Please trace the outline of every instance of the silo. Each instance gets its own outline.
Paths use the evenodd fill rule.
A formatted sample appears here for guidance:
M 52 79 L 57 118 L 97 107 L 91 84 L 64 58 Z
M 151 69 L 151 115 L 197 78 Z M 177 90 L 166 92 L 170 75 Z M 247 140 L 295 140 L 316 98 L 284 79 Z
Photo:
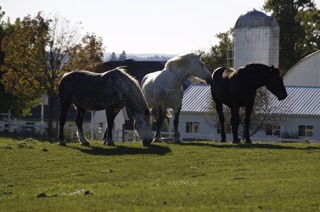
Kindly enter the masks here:
M 274 17 L 268 16 L 262 12 L 255 10 L 253 10 L 239 17 L 235 25 L 234 50 L 234 66 L 237 68 L 253 62 L 256 63 L 262 63 L 268 65 L 278 67 L 279 59 L 279 44 L 280 28 L 278 23 Z

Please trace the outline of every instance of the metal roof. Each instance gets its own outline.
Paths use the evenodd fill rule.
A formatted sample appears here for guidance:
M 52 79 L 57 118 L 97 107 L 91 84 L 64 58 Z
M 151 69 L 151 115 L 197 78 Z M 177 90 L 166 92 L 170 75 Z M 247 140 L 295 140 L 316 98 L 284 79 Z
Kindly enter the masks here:
M 275 18 L 271 16 L 267 16 L 265 13 L 258 11 L 254 9 L 255 10 L 250 11 L 245 14 L 242 15 L 238 18 L 236 23 L 235 26 L 236 29 L 242 28 L 253 27 L 251 28 L 268 27 L 279 27 L 279 25 Z
M 280 114 L 295 115 L 315 115 L 320 116 L 320 87 L 306 86 L 286 86 L 288 97 L 282 101 L 278 101 L 276 97 L 270 94 L 271 105 L 273 106 L 272 113 Z
M 210 104 L 212 100 L 211 94 L 211 90 L 210 85 L 204 84 L 192 84 L 185 90 L 182 102 L 182 107 L 181 111 L 184 112 L 208 112 L 209 110 Z
M 280 101 L 273 95 L 269 91 L 268 93 L 270 96 L 271 113 L 277 114 L 296 115 L 313 115 L 320 116 L 320 87 L 300 86 L 286 86 L 288 97 L 284 100 Z M 198 113 L 205 113 L 209 112 L 210 104 L 212 100 L 211 94 L 211 90 L 210 85 L 204 84 L 192 84 L 184 93 L 181 112 Z

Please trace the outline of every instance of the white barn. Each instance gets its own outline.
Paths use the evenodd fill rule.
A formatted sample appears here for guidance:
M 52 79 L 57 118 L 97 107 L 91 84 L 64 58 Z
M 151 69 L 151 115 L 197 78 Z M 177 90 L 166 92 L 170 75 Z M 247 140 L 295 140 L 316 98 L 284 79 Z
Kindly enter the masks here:
M 253 141 L 288 141 L 297 140 L 301 141 L 308 140 L 314 142 L 320 142 L 320 87 L 304 86 L 286 86 L 288 96 L 285 100 L 279 101 L 272 94 L 270 97 L 272 108 L 271 114 L 276 115 L 281 115 L 286 117 L 286 122 L 280 123 L 277 129 L 263 128 L 251 137 Z M 217 141 L 220 141 L 220 135 L 218 132 L 217 121 L 209 118 L 211 99 L 212 101 L 210 85 L 197 85 L 193 84 L 184 92 L 183 103 L 180 118 L 179 130 L 181 134 L 181 138 L 185 140 L 201 140 L 205 139 Z M 232 135 L 230 131 L 227 134 L 227 140 L 232 141 Z
M 125 121 L 129 119 L 125 108 L 122 108 L 115 118 L 114 122 L 113 131 L 113 137 L 114 141 L 122 141 L 123 127 L 125 123 Z M 107 121 L 105 109 L 100 111 L 91 112 L 93 113 L 91 123 L 91 128 L 95 129 L 99 129 L 101 134 L 101 137 L 103 137 L 103 135 L 107 126 Z
M 296 64 L 285 74 L 284 79 L 284 83 L 285 85 L 306 86 L 320 86 L 320 51 L 317 51 L 307 56 L 301 60 Z

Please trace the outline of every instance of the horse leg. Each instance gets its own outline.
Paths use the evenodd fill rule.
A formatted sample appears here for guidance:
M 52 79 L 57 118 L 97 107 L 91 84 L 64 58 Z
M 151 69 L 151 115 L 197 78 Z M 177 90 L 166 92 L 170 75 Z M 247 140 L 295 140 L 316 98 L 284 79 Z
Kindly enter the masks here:
M 226 139 L 225 127 L 224 124 L 225 120 L 223 112 L 223 107 L 222 103 L 218 102 L 216 102 L 216 110 L 219 116 L 219 120 L 221 127 L 221 142 L 227 142 Z
M 85 113 L 85 109 L 80 107 L 77 107 L 77 112 L 75 120 L 77 127 L 78 135 L 81 145 L 88 146 L 91 144 L 89 142 L 84 135 L 82 126 L 83 122 L 83 118 Z
M 71 105 L 66 105 L 62 106 L 61 104 L 61 111 L 59 121 L 60 128 L 59 131 L 59 140 L 58 145 L 62 146 L 66 146 L 66 143 L 64 139 L 64 126 L 66 121 L 66 117 L 68 110 L 70 106 Z
M 162 142 L 161 137 L 161 133 L 163 125 L 164 117 L 165 117 L 165 113 L 161 107 L 159 106 L 157 109 L 157 116 L 158 120 L 157 118 L 156 128 L 156 132 L 154 137 L 153 142 Z
M 176 143 L 181 143 L 180 134 L 179 129 L 178 131 L 179 121 L 179 116 L 181 109 L 181 105 L 176 111 L 175 113 L 173 125 L 174 125 L 174 133 L 173 142 Z
M 233 143 L 236 144 L 240 144 L 240 139 L 238 137 L 238 128 L 240 123 L 239 112 L 239 107 L 233 107 L 231 110 L 231 119 L 232 127 L 233 139 Z
M 116 118 L 117 113 L 113 112 L 113 110 L 107 109 L 106 108 L 107 125 L 103 140 L 103 145 L 111 146 L 115 146 L 113 139 L 112 133 L 114 122 L 115 116 Z
M 247 144 L 252 144 L 252 142 L 250 138 L 250 131 L 249 133 L 250 125 L 251 114 L 253 107 L 253 103 L 251 104 L 250 105 L 246 107 L 246 111 L 245 124 L 245 131 L 244 133 L 246 141 L 244 142 Z

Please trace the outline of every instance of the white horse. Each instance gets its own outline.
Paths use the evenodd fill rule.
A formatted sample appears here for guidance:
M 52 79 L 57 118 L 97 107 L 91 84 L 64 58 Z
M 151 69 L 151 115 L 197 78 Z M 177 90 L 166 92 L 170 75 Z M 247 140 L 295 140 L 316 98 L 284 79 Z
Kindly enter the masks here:
M 141 83 L 142 87 L 142 91 L 150 108 L 154 108 L 157 109 L 157 120 L 155 137 L 153 141 L 157 142 L 161 142 L 161 134 L 163 123 L 165 116 L 170 117 L 170 113 L 167 111 L 170 107 L 174 112 L 174 134 L 173 141 L 176 143 L 181 143 L 180 134 L 178 130 L 179 120 L 179 116 L 182 104 L 183 92 L 183 82 L 191 76 L 205 80 L 209 85 L 211 82 L 211 75 L 205 65 L 201 60 L 201 54 L 195 53 L 191 53 L 183 55 L 177 56 L 169 60 L 162 71 L 159 71 L 148 74 L 143 78 Z

